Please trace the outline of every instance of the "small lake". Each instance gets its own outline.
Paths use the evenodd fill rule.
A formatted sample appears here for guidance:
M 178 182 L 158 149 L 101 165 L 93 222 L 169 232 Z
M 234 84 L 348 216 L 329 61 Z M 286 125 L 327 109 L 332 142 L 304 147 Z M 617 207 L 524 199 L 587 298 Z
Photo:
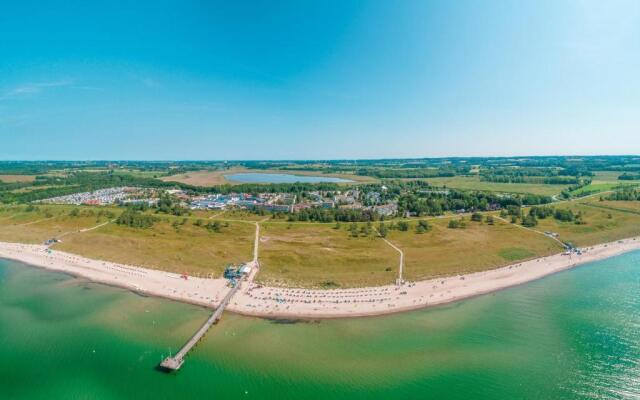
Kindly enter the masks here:
M 271 173 L 236 173 L 238 174 L 223 175 L 228 180 L 243 183 L 298 183 L 296 182 L 305 183 L 350 183 L 355 181 L 347 179 L 323 176 L 310 176 L 289 174 Z

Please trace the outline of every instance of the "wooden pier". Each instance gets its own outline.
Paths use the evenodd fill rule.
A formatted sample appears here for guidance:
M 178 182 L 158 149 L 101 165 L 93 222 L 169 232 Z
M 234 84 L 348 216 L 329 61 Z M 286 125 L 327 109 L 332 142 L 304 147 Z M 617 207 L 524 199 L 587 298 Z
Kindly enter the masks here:
M 175 356 L 166 358 L 161 362 L 160 367 L 169 371 L 176 371 L 183 365 L 184 359 L 191 349 L 199 342 L 209 329 L 213 325 L 219 320 L 224 310 L 233 296 L 240 289 L 240 281 L 238 281 L 235 287 L 233 287 L 223 300 L 218 307 L 202 326 L 179 351 Z

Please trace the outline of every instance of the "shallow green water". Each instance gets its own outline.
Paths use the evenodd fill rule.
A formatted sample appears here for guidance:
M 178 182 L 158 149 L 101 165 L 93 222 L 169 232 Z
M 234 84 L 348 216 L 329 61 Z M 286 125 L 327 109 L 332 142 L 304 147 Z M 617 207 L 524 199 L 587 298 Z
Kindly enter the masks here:
M 435 309 L 377 318 L 297 323 L 275 322 L 227 314 L 196 349 L 179 373 L 168 375 L 153 369 L 163 356 L 177 348 L 207 316 L 206 310 L 159 299 L 139 297 L 135 294 L 0 260 L 0 399 L 244 398 L 265 399 L 305 399 L 309 398 L 354 399 L 517 399 L 639 398 L 640 394 L 640 251 L 562 273 L 523 286 Z

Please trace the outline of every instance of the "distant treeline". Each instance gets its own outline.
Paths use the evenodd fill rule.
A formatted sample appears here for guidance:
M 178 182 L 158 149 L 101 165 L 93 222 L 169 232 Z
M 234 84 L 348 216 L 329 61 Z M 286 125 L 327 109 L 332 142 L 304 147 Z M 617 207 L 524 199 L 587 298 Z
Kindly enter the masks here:
M 538 184 L 546 184 L 569 185 L 579 184 L 581 180 L 580 178 L 569 176 L 533 176 L 511 175 L 482 175 L 481 180 L 483 181 L 501 183 L 507 183 Z
M 291 160 L 233 161 L 229 162 L 220 160 L 204 161 L 48 161 L 0 161 L 0 174 L 37 175 L 46 175 L 53 172 L 66 174 L 101 170 L 105 172 L 112 171 L 126 174 L 129 170 L 139 172 L 152 172 L 160 176 L 171 175 L 199 170 L 218 170 L 239 167 L 261 170 L 269 169 L 313 171 L 323 173 L 356 173 L 363 176 L 371 176 L 381 178 L 418 178 L 449 177 L 455 175 L 465 175 L 478 171 L 490 180 L 497 179 L 488 176 L 508 175 L 513 176 L 564 176 L 585 177 L 592 176 L 594 171 L 611 171 L 640 172 L 640 156 L 524 156 L 522 157 L 457 157 L 401 159 L 341 160 Z M 513 183 L 518 181 L 510 179 Z
M 454 157 L 432 158 L 396 159 L 344 160 L 319 160 L 237 161 L 235 165 L 258 169 L 304 169 L 319 171 L 329 168 L 337 170 L 355 170 L 366 168 L 414 169 L 425 168 L 449 168 L 453 169 L 462 168 L 469 170 L 473 166 L 478 166 L 483 170 L 499 168 L 513 169 L 518 168 L 523 169 L 527 168 L 534 169 L 548 168 L 554 170 L 561 171 L 561 175 L 580 176 L 589 176 L 590 172 L 601 170 L 619 170 L 640 171 L 640 157 L 636 156 L 523 156 L 519 157 Z
M 330 209 L 315 207 L 311 208 L 303 209 L 297 212 L 288 214 L 288 221 L 308 221 L 328 223 L 335 222 L 362 222 L 375 221 L 382 218 L 374 211 L 370 209 L 346 209 L 336 208 Z
M 400 195 L 398 202 L 398 207 L 401 214 L 408 212 L 420 216 L 434 216 L 441 215 L 447 212 L 466 211 L 488 211 L 493 209 L 504 208 L 511 206 L 519 207 L 523 205 L 547 204 L 553 201 L 550 197 L 530 194 L 506 196 L 483 192 L 467 192 L 452 190 L 448 194 L 442 193 L 411 193 Z
M 631 174 L 624 172 L 626 173 L 624 173 L 617 178 L 620 180 L 640 180 L 640 174 Z
M 361 168 L 356 171 L 356 174 L 362 176 L 370 176 L 383 179 L 396 178 L 396 179 L 423 178 L 446 177 L 452 177 L 461 174 L 468 173 L 468 169 L 456 169 L 458 170 L 448 169 L 420 168 L 408 168 L 404 169 L 390 168 Z
M 477 165 L 482 170 L 491 171 L 491 175 L 499 175 L 498 169 L 512 170 L 516 169 L 547 169 L 559 171 L 561 175 L 582 176 L 598 170 L 640 172 L 640 156 L 628 156 L 532 156 L 510 157 L 454 157 L 432 158 L 351 160 L 254 160 L 228 162 L 223 160 L 201 161 L 112 161 L 108 160 L 98 161 L 0 161 L 0 174 L 43 174 L 56 170 L 77 171 L 89 169 L 119 170 L 134 169 L 144 171 L 157 171 L 170 174 L 182 171 L 190 171 L 202 169 L 223 169 L 237 166 L 255 169 L 302 169 L 312 171 L 329 171 L 344 172 L 365 169 L 450 169 L 460 173 Z M 528 170 L 527 175 L 533 176 L 536 172 Z

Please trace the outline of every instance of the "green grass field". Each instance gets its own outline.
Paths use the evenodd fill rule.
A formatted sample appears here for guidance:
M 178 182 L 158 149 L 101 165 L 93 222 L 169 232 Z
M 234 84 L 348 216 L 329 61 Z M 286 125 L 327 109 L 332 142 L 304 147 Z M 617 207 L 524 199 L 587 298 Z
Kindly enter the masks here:
M 556 208 L 571 209 L 574 213 L 583 212 L 586 225 L 577 225 L 573 222 L 562 222 L 550 217 L 539 220 L 536 230 L 555 232 L 559 234 L 561 240 L 572 243 L 577 246 L 590 246 L 598 243 L 609 242 L 629 237 L 640 235 L 640 214 L 618 211 L 614 207 L 625 207 L 625 202 L 601 202 L 594 199 L 587 202 L 573 202 L 558 204 Z M 605 208 L 601 206 L 607 206 L 612 208 Z M 624 203 L 619 205 L 616 203 Z
M 333 225 L 286 224 L 262 223 L 259 258 L 261 263 L 261 270 L 257 278 L 259 282 L 267 284 L 304 286 L 305 287 L 350 287 L 372 285 L 391 284 L 398 276 L 399 254 L 373 234 L 367 237 L 351 237 L 344 224 L 341 229 L 334 229 Z
M 621 186 L 640 186 L 640 181 L 636 180 L 629 181 L 625 180 L 619 180 L 618 177 L 623 173 L 620 171 L 597 171 L 592 179 L 591 184 L 583 187 L 575 191 L 571 192 L 574 196 L 579 196 L 593 192 L 600 192 L 609 191 Z
M 107 220 L 106 216 L 98 216 L 99 210 L 91 208 L 82 208 L 70 206 L 40 206 L 37 211 L 26 212 L 24 207 L 13 207 L 0 211 L 0 241 L 40 244 L 51 238 L 65 238 L 75 234 L 80 230 L 95 226 Z M 71 216 L 70 213 L 74 209 L 80 210 L 79 216 Z
M 607 208 L 611 209 L 615 211 L 619 211 L 635 213 L 640 213 L 640 201 L 589 201 L 588 204 L 599 207 L 607 209 Z
M 489 182 L 481 181 L 479 176 L 457 176 L 455 177 L 427 178 L 419 180 L 425 181 L 434 186 L 444 186 L 455 189 L 501 192 L 512 193 L 531 194 L 551 196 L 558 194 L 569 186 L 563 185 L 533 184 L 517 184 Z
M 604 192 L 613 190 L 616 187 L 620 185 L 620 183 L 612 182 L 601 182 L 599 183 L 592 183 L 571 192 L 572 195 L 578 197 L 583 196 L 597 192 Z
M 102 207 L 41 205 L 34 211 L 28 211 L 26 206 L 0 206 L 0 241 L 39 243 L 54 237 L 63 240 L 53 248 L 93 258 L 194 275 L 219 277 L 227 264 L 251 261 L 255 228 L 254 222 L 266 217 L 244 212 L 209 212 L 199 211 L 188 217 L 157 215 L 158 222 L 150 229 L 136 229 L 111 223 L 86 232 L 79 231 L 109 221 L 102 211 L 110 211 L 117 216 L 123 209 Z M 394 283 L 398 275 L 399 254 L 373 232 L 368 236 L 351 237 L 348 223 L 335 230 L 335 224 L 291 223 L 281 220 L 267 220 L 261 223 L 260 253 L 261 270 L 256 279 L 263 284 L 323 288 L 368 286 Z M 405 280 L 413 281 L 492 269 L 515 262 L 562 251 L 560 245 L 546 236 L 497 220 L 495 225 L 473 222 L 467 217 L 467 227 L 463 229 L 448 229 L 449 218 L 429 218 L 431 229 L 425 233 L 416 233 L 417 220 L 409 219 L 409 231 L 389 230 L 387 238 L 405 252 Z M 572 222 L 560 222 L 551 217 L 540 219 L 536 230 L 556 232 L 562 241 L 584 246 L 640 235 L 640 201 L 600 201 L 597 196 L 586 200 L 560 203 L 553 206 L 584 213 L 585 225 L 577 225 Z M 221 221 L 221 232 L 213 232 L 194 224 L 200 218 L 205 223 L 217 220 Z
M 597 171 L 594 174 L 593 178 L 592 176 L 592 182 L 598 183 L 599 182 L 619 182 L 618 177 L 623 173 L 620 171 Z
M 390 232 L 387 238 L 405 252 L 405 279 L 410 281 L 421 280 L 435 277 L 474 272 L 500 267 L 517 261 L 556 253 L 563 250 L 558 243 L 542 235 L 499 221 L 492 226 L 485 223 L 471 222 L 467 219 L 467 227 L 463 229 L 449 229 L 446 220 L 430 221 L 431 230 L 422 234 L 416 234 L 413 229 L 403 232 L 395 230 Z
M 195 275 L 219 277 L 228 263 L 239 263 L 251 260 L 253 247 L 255 227 L 251 224 L 231 222 L 218 233 L 210 232 L 206 228 L 194 226 L 192 220 L 176 228 L 169 222 L 173 219 L 164 218 L 150 229 L 136 229 L 112 223 L 92 231 L 71 236 L 53 248 L 82 255 L 87 257 L 152 268 Z

